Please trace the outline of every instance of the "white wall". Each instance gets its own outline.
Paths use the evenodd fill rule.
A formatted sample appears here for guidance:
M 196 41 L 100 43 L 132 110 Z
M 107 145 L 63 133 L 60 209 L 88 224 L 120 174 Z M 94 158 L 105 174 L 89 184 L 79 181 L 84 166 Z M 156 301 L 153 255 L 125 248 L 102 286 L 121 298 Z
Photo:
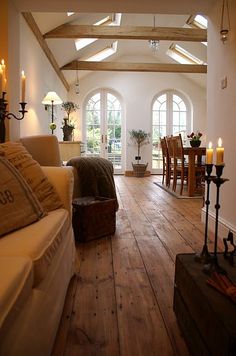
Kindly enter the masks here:
M 123 99 L 124 114 L 125 118 L 126 141 L 126 155 L 127 159 L 125 167 L 125 170 L 130 170 L 132 166 L 131 164 L 136 154 L 136 149 L 127 145 L 129 141 L 129 136 L 128 131 L 132 129 L 143 129 L 151 133 L 151 107 L 154 96 L 159 92 L 165 89 L 175 89 L 185 94 L 192 103 L 193 111 L 194 130 L 199 130 L 206 133 L 206 91 L 183 75 L 171 73 L 142 73 L 120 72 L 93 72 L 80 80 L 80 93 L 77 97 L 73 87 L 69 94 L 70 100 L 78 102 L 79 100 L 80 109 L 78 113 L 81 133 L 79 137 L 83 139 L 83 107 L 85 99 L 89 93 L 98 88 L 108 88 L 114 90 L 120 94 Z M 149 161 L 149 169 L 151 164 L 151 145 L 142 147 L 141 154 L 143 161 Z
M 24 69 L 26 76 L 26 98 L 28 114 L 25 117 L 20 124 L 20 137 L 25 136 L 41 134 L 50 134 L 49 125 L 51 121 L 51 116 L 49 111 L 45 111 L 44 107 L 41 103 L 42 99 L 46 95 L 48 91 L 55 91 L 63 101 L 67 100 L 67 92 L 65 88 L 39 45 L 34 35 L 21 15 L 20 16 L 20 70 Z M 61 140 L 62 136 L 61 124 L 64 115 L 60 107 L 55 107 L 55 123 L 57 124 L 57 128 L 54 132 Z
M 236 101 L 236 2 L 233 0 L 229 0 L 230 19 L 231 29 L 228 41 L 224 45 L 220 40 L 219 32 L 220 28 L 221 8 L 222 4 L 218 2 L 215 6 L 209 17 L 208 44 L 208 87 L 207 94 L 208 104 L 207 135 L 209 140 L 213 141 L 215 148 L 217 145 L 218 136 L 222 138 L 225 151 L 225 167 L 223 176 L 229 178 L 229 182 L 227 182 L 222 186 L 220 194 L 220 220 L 222 224 L 232 228 L 236 233 L 236 211 L 235 207 L 236 195 L 236 147 L 235 143 L 236 125 L 235 105 Z M 214 208 L 215 198 L 215 187 L 212 187 L 211 202 L 210 210 L 213 217 L 215 212 Z M 221 90 L 221 79 L 227 75 L 228 87 Z

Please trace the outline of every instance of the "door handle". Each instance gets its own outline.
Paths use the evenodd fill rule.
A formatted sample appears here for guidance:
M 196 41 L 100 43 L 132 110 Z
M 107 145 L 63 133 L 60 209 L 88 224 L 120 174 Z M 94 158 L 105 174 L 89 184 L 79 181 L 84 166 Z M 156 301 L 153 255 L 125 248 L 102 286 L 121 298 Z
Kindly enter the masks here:
M 107 135 L 105 135 L 105 142 L 107 145 Z
M 103 135 L 101 135 L 101 141 L 103 144 Z

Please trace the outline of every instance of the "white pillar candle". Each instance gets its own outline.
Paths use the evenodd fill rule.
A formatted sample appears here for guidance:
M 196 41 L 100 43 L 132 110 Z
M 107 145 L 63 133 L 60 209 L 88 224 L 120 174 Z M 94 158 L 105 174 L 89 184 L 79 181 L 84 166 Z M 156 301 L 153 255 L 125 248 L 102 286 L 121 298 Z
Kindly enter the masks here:
M 209 142 L 209 145 L 207 149 L 206 150 L 206 164 L 213 164 L 213 153 L 212 142 Z
M 21 102 L 25 102 L 25 95 L 26 79 L 26 75 L 25 77 L 24 71 L 22 71 L 21 82 Z
M 216 149 L 216 165 L 223 165 L 224 163 L 224 148 L 222 146 L 222 140 L 220 137 L 218 140 L 218 147 Z

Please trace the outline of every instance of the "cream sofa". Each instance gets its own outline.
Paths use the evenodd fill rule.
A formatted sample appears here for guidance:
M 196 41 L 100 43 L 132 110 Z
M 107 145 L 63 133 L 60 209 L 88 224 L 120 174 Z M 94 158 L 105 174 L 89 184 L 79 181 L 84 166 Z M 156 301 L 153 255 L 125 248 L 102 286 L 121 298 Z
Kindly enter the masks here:
M 76 272 L 77 258 L 71 221 L 71 203 L 73 187 L 73 178 L 72 167 L 42 167 L 50 182 L 52 183 L 64 204 L 65 208 L 56 209 L 40 220 L 28 226 L 0 238 L 0 355 L 9 356 L 46 356 L 51 354 L 63 308 L 67 289 L 71 278 Z

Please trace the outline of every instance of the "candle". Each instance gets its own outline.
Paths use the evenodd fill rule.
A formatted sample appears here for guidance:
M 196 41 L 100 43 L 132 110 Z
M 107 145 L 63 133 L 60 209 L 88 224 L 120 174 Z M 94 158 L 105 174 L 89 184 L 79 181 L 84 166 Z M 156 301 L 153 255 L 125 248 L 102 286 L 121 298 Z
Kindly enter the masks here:
M 24 71 L 22 71 L 21 84 L 21 90 L 22 88 L 21 92 L 22 96 L 21 94 L 21 102 L 25 102 L 25 90 L 26 76 L 25 77 Z
M 0 63 L 0 97 L 2 97 L 3 85 L 3 73 L 2 66 Z
M 220 137 L 218 140 L 218 147 L 216 149 L 216 165 L 223 165 L 224 163 L 224 148 L 222 146 L 222 140 Z
M 5 77 L 3 80 L 3 90 L 2 88 L 3 92 L 6 92 L 7 80 Z
M 2 91 L 4 91 L 5 93 L 6 89 L 6 66 L 3 58 L 1 61 L 2 77 Z
M 209 142 L 209 145 L 207 149 L 206 150 L 206 164 L 213 164 L 213 153 L 212 142 Z

